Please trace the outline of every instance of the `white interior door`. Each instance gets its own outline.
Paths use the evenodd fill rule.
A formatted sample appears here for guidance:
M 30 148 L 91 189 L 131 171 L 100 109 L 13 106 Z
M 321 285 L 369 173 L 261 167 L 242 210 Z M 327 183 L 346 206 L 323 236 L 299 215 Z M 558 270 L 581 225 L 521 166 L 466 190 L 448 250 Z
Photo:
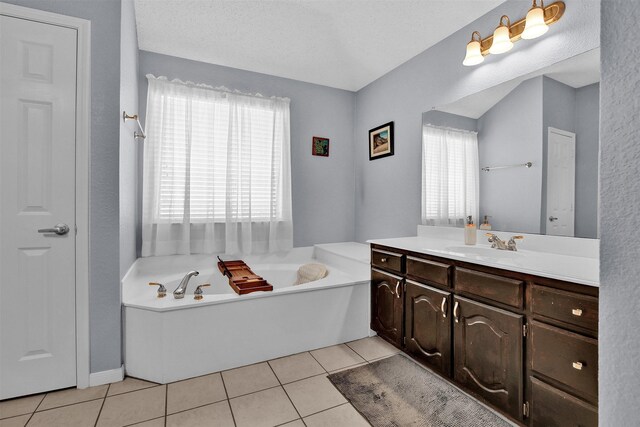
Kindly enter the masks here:
M 575 222 L 575 134 L 573 133 L 549 127 L 548 132 L 547 186 L 547 222 L 546 231 L 547 235 L 574 236 Z
M 76 385 L 75 262 L 75 179 L 77 30 L 63 27 L 0 15 L 0 70 L 1 74 L 0 145 L 0 399 Z M 37 230 L 54 228 L 59 223 L 69 227 L 67 234 L 62 226 L 58 228 L 59 234 Z

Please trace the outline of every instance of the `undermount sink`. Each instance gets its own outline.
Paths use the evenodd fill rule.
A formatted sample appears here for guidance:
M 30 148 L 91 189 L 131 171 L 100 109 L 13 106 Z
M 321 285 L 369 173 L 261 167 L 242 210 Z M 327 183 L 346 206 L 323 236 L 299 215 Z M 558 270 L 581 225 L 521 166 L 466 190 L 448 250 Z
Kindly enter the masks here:
M 473 255 L 491 258 L 519 258 L 524 256 L 523 254 L 516 251 L 500 250 L 488 247 L 476 246 L 449 246 L 444 249 L 450 252 L 460 253 L 464 255 Z

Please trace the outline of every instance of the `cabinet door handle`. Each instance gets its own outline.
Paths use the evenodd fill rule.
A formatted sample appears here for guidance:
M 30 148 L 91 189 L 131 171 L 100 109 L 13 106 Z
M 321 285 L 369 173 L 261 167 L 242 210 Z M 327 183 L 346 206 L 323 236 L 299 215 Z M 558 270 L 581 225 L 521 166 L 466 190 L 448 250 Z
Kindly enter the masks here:
M 454 308 L 453 313 L 455 322 L 458 323 L 459 323 L 459 304 L 457 300 L 454 304 Z
M 573 315 L 578 317 L 582 316 L 583 312 L 583 310 L 581 309 L 575 308 L 571 310 Z
M 572 365 L 574 369 L 578 370 L 582 370 L 583 366 L 584 365 L 580 362 L 573 362 Z
M 381 258 L 381 263 L 383 263 L 387 262 L 387 258 Z
M 445 305 L 447 301 L 446 297 L 443 297 L 442 300 L 441 305 L 441 309 L 443 318 L 446 318 L 447 316 L 447 311 L 445 307 Z
M 397 281 L 396 287 L 395 290 L 397 298 L 400 298 L 399 288 L 400 286 L 400 281 Z

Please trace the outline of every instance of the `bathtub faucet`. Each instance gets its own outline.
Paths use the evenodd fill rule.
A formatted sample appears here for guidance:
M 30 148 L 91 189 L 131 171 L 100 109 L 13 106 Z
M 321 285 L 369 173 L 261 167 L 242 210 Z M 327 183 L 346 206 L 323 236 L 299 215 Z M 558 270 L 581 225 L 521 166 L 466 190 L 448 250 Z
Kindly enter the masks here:
M 174 298 L 179 299 L 183 299 L 186 292 L 187 286 L 191 277 L 200 275 L 198 271 L 189 271 L 184 277 L 181 281 L 177 288 L 173 291 Z

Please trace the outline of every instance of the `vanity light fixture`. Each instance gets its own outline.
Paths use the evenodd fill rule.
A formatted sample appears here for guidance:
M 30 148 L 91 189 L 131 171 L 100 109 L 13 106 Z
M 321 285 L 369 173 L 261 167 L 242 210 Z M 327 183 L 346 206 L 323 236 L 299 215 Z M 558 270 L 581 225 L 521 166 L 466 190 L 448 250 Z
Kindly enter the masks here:
M 532 6 L 525 17 L 512 24 L 507 16 L 503 15 L 500 19 L 500 24 L 495 30 L 493 34 L 481 40 L 478 31 L 473 32 L 471 41 L 467 45 L 467 50 L 463 65 L 470 66 L 480 64 L 486 55 L 504 53 L 510 50 L 515 42 L 521 39 L 531 39 L 539 37 L 548 31 L 548 26 L 558 21 L 564 13 L 566 7 L 564 1 L 557 1 L 547 6 L 541 1 L 539 6 L 536 0 L 532 0 Z

